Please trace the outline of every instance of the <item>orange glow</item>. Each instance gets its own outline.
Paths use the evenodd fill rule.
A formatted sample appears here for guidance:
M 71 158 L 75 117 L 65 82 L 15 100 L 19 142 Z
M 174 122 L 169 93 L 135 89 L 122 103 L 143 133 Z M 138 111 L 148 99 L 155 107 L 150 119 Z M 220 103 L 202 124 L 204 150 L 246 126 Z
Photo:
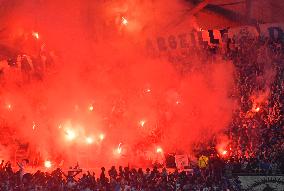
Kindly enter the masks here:
M 35 122 L 33 122 L 33 124 L 32 129 L 35 130 L 36 124 L 35 126 Z
M 94 108 L 91 104 L 89 107 L 89 111 L 93 111 Z
M 44 166 L 47 168 L 51 168 L 52 164 L 51 161 L 47 160 L 44 162 Z
M 105 135 L 101 133 L 99 136 L 99 138 L 102 142 L 103 139 L 104 141 Z
M 226 155 L 228 152 L 229 151 L 226 150 L 222 151 L 222 155 Z
M 88 137 L 86 139 L 86 143 L 88 144 L 92 144 L 94 140 L 92 139 L 94 138 Z
M 11 104 L 7 104 L 7 108 L 10 109 L 12 109 L 12 105 Z
M 183 54 L 185 47 L 194 47 L 201 40 L 198 35 L 199 26 L 195 22 L 184 18 L 187 24 L 175 21 L 184 7 L 174 1 L 167 1 L 167 3 L 153 3 L 149 1 L 124 1 L 120 4 L 116 1 L 77 1 L 73 3 L 63 3 L 59 1 L 45 1 L 35 6 L 32 1 L 25 1 L 24 5 L 7 24 L 8 28 L 5 32 L 12 32 L 7 41 L 8 53 L 11 47 L 11 61 L 7 62 L 6 55 L 3 61 L 4 66 L 8 65 L 9 69 L 4 69 L 3 83 L 0 73 L 1 95 L 0 120 L 5 131 L 12 134 L 15 138 L 31 145 L 31 158 L 35 158 L 36 152 L 41 152 L 41 165 L 44 169 L 44 161 L 48 159 L 53 163 L 51 168 L 55 168 L 60 160 L 66 161 L 64 167 L 73 166 L 77 161 L 85 167 L 95 164 L 108 166 L 117 153 L 125 154 L 130 164 L 146 166 L 147 161 L 137 159 L 146 152 L 159 157 L 176 147 L 176 136 L 181 140 L 178 146 L 180 151 L 193 150 L 189 147 L 202 138 L 205 131 L 208 138 L 226 130 L 230 123 L 232 112 L 237 106 L 234 98 L 227 96 L 235 86 L 235 65 L 230 61 L 217 60 L 219 63 L 205 64 L 195 57 L 203 57 L 199 50 L 190 54 Z M 89 15 L 76 11 L 79 8 L 83 10 L 89 6 L 92 10 L 91 23 L 87 23 Z M 23 10 L 35 7 L 40 14 L 35 23 L 34 15 Z M 5 157 L 14 152 L 13 146 L 5 148 Z M 53 22 L 57 17 L 53 12 L 60 12 L 60 18 Z M 193 63 L 189 65 L 182 65 L 189 60 Z

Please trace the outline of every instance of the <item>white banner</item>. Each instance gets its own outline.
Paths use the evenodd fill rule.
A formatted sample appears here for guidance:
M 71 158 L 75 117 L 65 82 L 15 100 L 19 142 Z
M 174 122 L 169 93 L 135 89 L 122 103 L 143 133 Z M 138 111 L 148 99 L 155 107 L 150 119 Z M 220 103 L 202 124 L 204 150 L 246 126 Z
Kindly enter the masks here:
M 184 169 L 185 166 L 189 166 L 189 160 L 187 155 L 175 155 L 175 159 L 176 167 L 179 169 Z

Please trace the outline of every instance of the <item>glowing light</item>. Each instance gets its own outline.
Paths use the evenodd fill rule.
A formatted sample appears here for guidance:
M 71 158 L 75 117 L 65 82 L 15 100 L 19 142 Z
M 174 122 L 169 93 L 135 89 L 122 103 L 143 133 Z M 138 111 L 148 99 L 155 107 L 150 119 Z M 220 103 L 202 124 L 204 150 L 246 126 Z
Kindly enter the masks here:
M 252 111 L 255 112 L 259 112 L 260 111 L 260 107 L 256 104 L 258 103 L 254 103 L 252 107 Z
M 158 153 L 162 153 L 163 151 L 164 150 L 160 147 L 157 147 L 156 152 Z
M 220 154 L 225 155 L 229 152 L 227 150 L 223 150 L 225 151 L 221 151 L 223 152 Z
M 52 164 L 51 161 L 47 160 L 44 162 L 44 166 L 47 168 L 51 168 Z
M 66 138 L 71 141 L 72 140 L 74 140 L 76 136 L 76 134 L 73 130 L 69 129 L 67 129 L 65 133 L 66 133 Z
M 33 123 L 32 129 L 33 129 L 34 131 L 36 126 L 34 120 Z
M 146 89 L 146 92 L 149 93 L 151 92 L 151 89 L 147 88 L 149 89 Z
M 94 108 L 91 104 L 89 107 L 89 111 L 93 111 Z
M 120 142 L 117 149 L 117 153 L 120 154 L 121 154 L 122 151 L 121 144 Z
M 58 127 L 60 130 L 62 127 L 61 123 Z
M 144 126 L 146 122 L 145 120 L 141 120 L 139 123 L 141 127 L 145 127 Z
M 176 101 L 177 106 L 179 104 L 181 103 L 178 101 Z
M 124 26 L 128 25 L 128 20 L 124 17 L 122 17 L 121 22 L 121 24 L 126 25 Z
M 258 112 L 260 111 L 260 107 L 256 107 L 258 108 L 254 108 L 256 109 L 253 111 Z
M 34 38 L 39 39 L 39 33 L 38 32 L 34 32 L 32 33 L 33 37 L 36 37 Z
M 8 110 L 12 109 L 12 105 L 11 104 L 7 104 L 7 109 L 10 109 Z
M 102 142 L 103 139 L 104 141 L 105 135 L 101 133 L 99 136 L 99 138 Z
M 88 144 L 92 144 L 94 140 L 92 139 L 94 138 L 88 137 L 86 139 L 86 143 Z

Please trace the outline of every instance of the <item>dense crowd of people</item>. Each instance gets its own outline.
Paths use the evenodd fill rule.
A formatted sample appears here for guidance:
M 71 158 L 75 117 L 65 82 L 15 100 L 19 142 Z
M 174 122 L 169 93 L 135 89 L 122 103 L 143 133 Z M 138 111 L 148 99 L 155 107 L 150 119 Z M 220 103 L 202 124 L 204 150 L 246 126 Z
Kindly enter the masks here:
M 16 172 L 13 171 L 9 162 L 4 164 L 3 160 L 0 169 L 0 187 L 2 191 L 31 190 L 37 191 L 44 190 L 68 190 L 72 191 L 111 190 L 119 191 L 122 190 L 128 191 L 141 190 L 148 191 L 171 190 L 200 190 L 204 191 L 209 190 L 235 190 L 234 186 L 230 186 L 230 183 L 227 177 L 222 173 L 222 169 L 215 168 L 213 160 L 210 164 L 211 168 L 194 168 L 194 171 L 182 171 L 174 170 L 170 171 L 165 168 L 159 169 L 155 167 L 151 170 L 148 168 L 143 170 L 142 167 L 138 169 L 126 167 L 124 168 L 120 166 L 117 170 L 113 165 L 108 171 L 102 166 L 100 175 L 96 175 L 88 171 L 83 173 L 78 167 L 70 168 L 67 173 L 64 172 L 59 168 L 49 173 L 38 171 L 33 174 L 27 173 L 23 175 L 23 168 Z
M 232 154 L 241 166 L 240 171 L 248 170 L 249 171 L 259 171 L 284 172 L 283 155 L 284 157 L 284 143 L 283 124 L 284 120 L 283 116 L 284 108 L 284 82 L 283 78 L 284 74 L 283 49 L 283 45 L 281 41 L 272 41 L 269 39 L 252 39 L 246 38 L 241 41 L 239 46 L 229 52 L 228 58 L 231 59 L 236 67 L 236 71 L 238 88 L 234 95 L 238 98 L 240 107 L 236 110 L 228 133 L 231 141 Z

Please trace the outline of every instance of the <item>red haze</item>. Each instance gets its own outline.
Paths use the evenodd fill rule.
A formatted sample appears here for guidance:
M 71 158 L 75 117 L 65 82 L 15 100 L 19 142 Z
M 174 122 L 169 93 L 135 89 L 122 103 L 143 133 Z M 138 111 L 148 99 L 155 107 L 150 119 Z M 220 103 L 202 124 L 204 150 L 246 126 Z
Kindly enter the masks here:
M 6 119 L 9 127 L 15 129 L 16 135 L 23 141 L 29 141 L 32 148 L 41 152 L 45 160 L 60 157 L 66 161 L 73 163 L 78 160 L 86 166 L 87 160 L 95 165 L 121 162 L 133 164 L 137 162 L 137 151 L 152 152 L 156 155 L 157 148 L 161 148 L 163 152 L 173 152 L 178 151 L 191 152 L 193 143 L 197 141 L 206 141 L 216 134 L 220 134 L 229 124 L 233 108 L 233 100 L 228 96 L 233 86 L 233 77 L 234 69 L 232 63 L 218 60 L 211 65 L 207 65 L 197 60 L 192 63 L 197 69 L 182 75 L 177 71 L 173 65 L 164 59 L 158 59 L 148 58 L 142 45 L 146 38 L 156 38 L 156 35 L 179 32 L 196 24 L 190 18 L 179 27 L 169 30 L 163 30 L 162 26 L 175 22 L 180 16 L 180 10 L 185 6 L 177 1 L 159 2 L 159 6 L 139 1 L 128 1 L 124 4 L 115 4 L 109 3 L 107 7 L 103 3 L 87 1 L 43 1 L 38 5 L 29 1 L 16 8 L 11 21 L 14 31 L 19 28 L 23 31 L 37 31 L 40 37 L 36 43 L 45 43 L 46 47 L 57 52 L 58 58 L 55 65 L 44 77 L 42 82 L 32 81 L 31 83 L 19 86 L 8 83 L 1 91 L 1 116 Z M 128 20 L 128 24 L 123 26 L 119 22 L 119 18 L 124 15 Z M 6 108 L 7 104 L 12 104 L 11 110 Z M 27 48 L 30 54 L 35 54 L 31 49 Z M 120 156 L 113 153 L 118 149 Z M 125 157 L 123 161 L 119 161 L 119 157 Z M 89 136 L 89 145 L 85 142 Z M 140 121 L 145 121 L 142 128 Z

